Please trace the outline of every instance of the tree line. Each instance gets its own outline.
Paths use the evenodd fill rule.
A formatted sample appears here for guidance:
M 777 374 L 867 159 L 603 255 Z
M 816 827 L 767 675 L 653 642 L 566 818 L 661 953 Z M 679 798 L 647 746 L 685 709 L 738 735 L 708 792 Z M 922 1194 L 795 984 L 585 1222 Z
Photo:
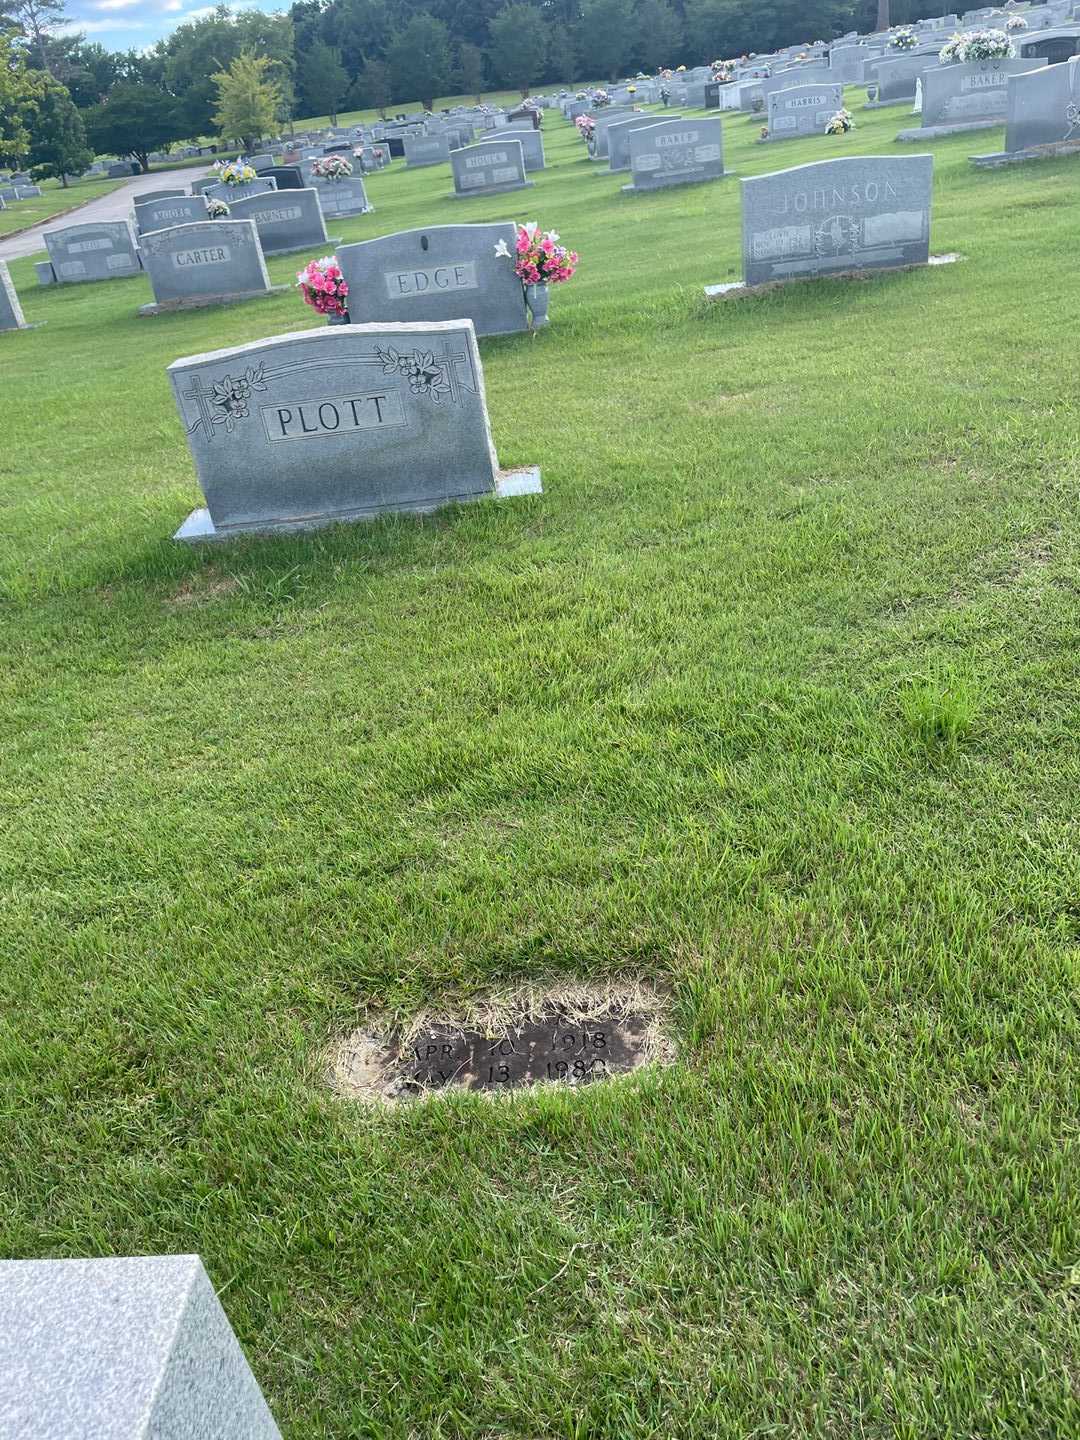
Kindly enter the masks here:
M 80 174 L 89 151 L 136 156 L 145 168 L 148 155 L 175 142 L 217 135 L 246 142 L 304 116 L 336 115 L 343 110 L 417 103 L 430 107 L 444 94 L 480 97 L 489 91 L 567 85 L 579 79 L 603 81 L 680 64 L 694 65 L 875 28 L 885 19 L 899 24 L 941 11 L 940 0 L 891 0 L 865 0 L 641 0 L 295 0 L 288 12 L 231 11 L 224 3 L 209 15 L 182 24 L 147 51 L 114 52 L 67 29 L 64 0 L 0 0 L 0 161 L 27 160 L 43 174 Z

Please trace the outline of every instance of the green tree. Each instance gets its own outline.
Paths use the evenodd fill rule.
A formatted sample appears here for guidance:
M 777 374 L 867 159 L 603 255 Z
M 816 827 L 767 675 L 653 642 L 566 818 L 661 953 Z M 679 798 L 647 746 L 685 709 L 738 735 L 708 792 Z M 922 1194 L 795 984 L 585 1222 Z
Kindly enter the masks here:
M 246 149 L 251 149 L 260 137 L 272 130 L 282 99 L 280 85 L 267 75 L 273 65 L 269 58 L 244 51 L 232 63 L 227 71 L 219 71 L 212 77 L 218 93 L 218 107 L 212 119 L 223 137 L 241 139 Z
M 373 59 L 366 62 L 356 81 L 352 92 L 359 108 L 370 107 L 376 109 L 380 117 L 384 119 L 392 97 L 391 75 L 388 65 L 381 60 Z
M 37 112 L 37 103 L 43 92 L 45 81 L 41 73 L 29 71 L 24 52 L 16 47 L 11 36 L 0 33 L 0 161 L 15 163 L 25 154 L 31 142 L 30 126 Z
M 679 14 L 664 0 L 642 0 L 636 12 L 637 31 L 633 51 L 634 62 L 637 67 L 651 73 L 664 66 L 673 68 L 680 60 L 683 43 L 683 25 Z
M 451 69 L 448 27 L 425 11 L 415 14 L 393 42 L 387 55 L 394 97 L 399 100 L 417 98 L 426 110 L 433 109 L 436 96 L 446 93 Z
M 546 72 L 551 80 L 559 84 L 568 86 L 576 80 L 578 66 L 577 47 L 572 26 L 561 21 L 549 21 L 548 26 Z
M 544 22 L 538 10 L 528 3 L 510 3 L 491 21 L 489 57 L 496 83 L 518 89 L 523 97 L 528 96 L 532 83 L 543 73 L 546 57 L 546 32 Z
M 390 43 L 392 20 L 390 9 L 385 0 L 335 0 L 323 13 L 320 22 L 320 37 L 340 52 L 342 63 L 349 74 L 358 74 L 370 59 L 384 59 Z
M 481 103 L 483 90 L 484 74 L 484 53 L 479 47 L 467 41 L 462 41 L 458 47 L 458 61 L 453 82 L 463 94 L 472 96 L 477 104 Z
M 33 66 L 52 74 L 49 50 L 49 43 L 52 33 L 66 21 L 65 0 L 12 0 L 5 8 L 5 13 L 25 38 L 28 54 Z
M 279 86 L 283 112 L 291 114 L 294 60 L 293 29 L 288 14 L 266 14 L 255 10 L 232 13 L 222 5 L 211 15 L 182 25 L 156 46 L 149 60 L 160 67 L 160 84 L 179 100 L 185 134 L 195 137 L 208 134 L 214 129 L 214 114 L 219 104 L 213 75 L 225 71 L 245 49 L 272 62 L 267 73 Z
M 183 137 L 186 133 L 175 99 L 155 86 L 126 81 L 115 86 L 103 103 L 86 112 L 85 123 L 91 145 L 100 153 L 134 156 L 145 174 L 149 169 L 148 154 Z
M 578 28 L 580 59 L 587 78 L 609 80 L 625 73 L 635 33 L 631 0 L 586 0 Z
M 320 39 L 300 59 L 298 70 L 298 86 L 302 108 L 301 113 L 309 116 L 328 115 L 332 124 L 336 126 L 339 107 L 349 88 L 349 78 L 341 63 L 339 53 Z
M 65 87 L 50 80 L 39 100 L 32 128 L 32 141 L 27 157 L 36 177 L 59 177 L 62 188 L 67 188 L 67 175 L 80 176 L 93 162 L 93 152 L 89 149 L 83 120 Z

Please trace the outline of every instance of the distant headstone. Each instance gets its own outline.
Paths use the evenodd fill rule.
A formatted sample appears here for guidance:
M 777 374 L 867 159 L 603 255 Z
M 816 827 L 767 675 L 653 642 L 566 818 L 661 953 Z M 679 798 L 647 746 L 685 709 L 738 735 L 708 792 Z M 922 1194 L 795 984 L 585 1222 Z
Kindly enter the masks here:
M 234 203 L 231 209 L 231 220 L 254 220 L 264 254 L 284 254 L 327 245 L 327 233 L 318 195 L 314 189 L 301 189 L 250 197 Z
M 214 181 L 203 189 L 203 193 L 209 198 L 219 199 L 230 205 L 236 200 L 245 199 L 253 195 L 268 193 L 276 190 L 276 182 L 266 177 L 260 177 L 245 184 L 230 185 Z
M 880 108 L 892 105 L 898 105 L 914 99 L 916 82 L 927 70 L 937 67 L 940 63 L 937 52 L 927 52 L 882 58 L 869 62 L 865 73 L 867 82 L 876 84 L 877 90 L 875 99 L 867 108 Z
M 6 263 L 0 261 L 0 331 L 29 328 L 26 323 L 20 303 Z
M 207 204 L 202 196 L 181 196 L 155 200 L 145 203 L 135 203 L 135 227 L 138 234 L 173 226 L 207 219 Z
M 843 85 L 837 81 L 815 85 L 799 85 L 772 92 L 768 97 L 767 140 L 771 142 L 798 138 L 808 135 L 823 135 L 827 122 L 843 105 Z
M 273 154 L 267 153 L 261 153 L 251 156 L 246 162 L 260 174 L 263 173 L 275 165 L 275 158 Z
M 633 131 L 630 136 L 630 165 L 632 183 L 622 188 L 628 192 L 650 191 L 676 185 L 720 179 L 724 177 L 722 120 L 717 116 L 692 119 L 667 120 Z
M 662 117 L 655 114 L 643 114 L 626 118 L 609 127 L 608 132 L 608 150 L 609 172 L 621 172 L 630 168 L 630 139 L 632 131 L 682 117 L 669 112 Z
M 972 158 L 977 165 L 990 166 L 1080 149 L 1080 61 L 1069 61 L 1010 76 L 1007 82 L 1007 101 L 1005 152 Z
M 439 324 L 345 326 L 298 332 L 173 362 L 169 375 L 208 509 L 194 512 L 174 538 L 190 541 L 299 529 L 398 512 L 424 513 L 454 502 L 539 488 L 539 472 L 522 473 L 501 484 L 485 404 L 483 374 L 474 329 L 468 321 Z
M 36 262 L 34 266 L 38 285 L 43 286 L 51 285 L 56 283 L 56 277 L 51 262 Z
M 118 178 L 127 176 L 129 177 L 133 174 L 139 173 L 139 166 L 130 162 L 118 162 L 108 167 L 107 174 L 108 178 Z
M 16 185 L 16 195 L 19 200 L 31 198 L 40 198 L 42 192 L 40 186 L 30 183 L 20 183 Z
M 524 155 L 520 139 L 513 137 L 504 140 L 487 140 L 452 151 L 450 157 L 455 195 L 462 197 L 497 194 L 524 188 L 532 183 L 526 180 Z
M 71 226 L 43 233 L 57 283 L 83 283 L 138 275 L 141 271 L 133 227 L 128 221 L 110 221 Z
M 518 140 L 522 145 L 526 173 L 543 170 L 545 166 L 544 146 L 542 133 L 538 129 L 518 123 L 509 126 L 500 131 L 500 138 L 511 137 Z
M 921 128 L 903 131 L 897 139 L 914 140 L 925 139 L 927 131 L 944 133 L 976 128 L 990 128 L 1006 120 L 1009 77 L 1041 68 L 1042 63 L 1037 57 L 987 60 L 937 66 L 924 71 L 921 77 Z
M 153 288 L 155 304 L 141 308 L 140 314 L 155 314 L 164 309 L 192 308 L 270 294 L 270 284 L 255 223 L 249 219 L 230 218 L 180 225 L 141 236 L 142 258 Z
M 187 192 L 181 188 L 173 188 L 153 191 L 137 192 L 131 198 L 135 207 L 157 201 L 186 196 Z
M 323 213 L 326 218 L 342 218 L 371 212 L 374 207 L 369 203 L 362 175 L 355 174 L 344 179 L 335 181 L 313 177 L 309 182 L 309 187 L 314 189 L 318 195 Z
M 524 294 L 513 264 L 517 230 L 512 222 L 486 224 L 437 226 L 397 233 L 340 247 L 337 258 L 349 287 L 349 312 L 353 322 L 472 320 L 478 336 L 513 333 L 527 329 Z
M 0 1433 L 9 1440 L 148 1440 L 280 1440 L 280 1434 L 198 1256 L 180 1255 L 141 1258 L 14 1260 L 0 1262 Z
M 303 177 L 298 163 L 293 164 L 286 163 L 280 166 L 269 167 L 261 172 L 261 178 L 274 179 L 278 190 L 305 188 Z
M 821 161 L 742 181 L 744 286 L 751 287 L 779 281 L 926 264 L 929 258 L 933 158 L 928 154 L 907 157 L 855 156 Z
M 409 168 L 415 168 L 447 163 L 450 157 L 449 141 L 445 135 L 419 135 L 405 137 L 404 152 L 406 163 Z

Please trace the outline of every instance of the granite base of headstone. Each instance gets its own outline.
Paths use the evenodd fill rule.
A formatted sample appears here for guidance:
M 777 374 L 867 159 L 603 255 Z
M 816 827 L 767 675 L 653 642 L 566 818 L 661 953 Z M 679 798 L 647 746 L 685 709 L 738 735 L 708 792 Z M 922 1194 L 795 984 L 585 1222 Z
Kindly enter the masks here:
M 41 286 L 48 286 L 56 283 L 56 277 L 51 262 L 36 262 L 34 267 L 38 285 Z
M 255 534 L 276 534 L 399 513 L 424 514 L 453 503 L 541 491 L 539 469 L 500 472 L 488 420 L 480 355 L 472 322 L 459 320 L 442 323 L 359 325 L 298 332 L 178 360 L 169 367 L 170 381 L 207 505 L 190 516 L 173 538 L 181 542 L 218 541 Z
M 0 1434 L 7 1440 L 148 1440 L 282 1440 L 278 1429 L 198 1255 L 130 1258 L 0 1261 Z

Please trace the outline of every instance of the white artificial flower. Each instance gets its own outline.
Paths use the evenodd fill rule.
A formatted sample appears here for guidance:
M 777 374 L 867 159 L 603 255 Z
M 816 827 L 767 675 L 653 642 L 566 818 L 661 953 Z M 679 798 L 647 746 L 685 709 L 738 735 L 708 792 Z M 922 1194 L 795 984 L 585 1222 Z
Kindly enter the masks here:
M 510 258 L 510 253 L 504 239 L 500 239 L 496 244 L 494 248 L 495 256 L 498 258 L 503 257 Z

